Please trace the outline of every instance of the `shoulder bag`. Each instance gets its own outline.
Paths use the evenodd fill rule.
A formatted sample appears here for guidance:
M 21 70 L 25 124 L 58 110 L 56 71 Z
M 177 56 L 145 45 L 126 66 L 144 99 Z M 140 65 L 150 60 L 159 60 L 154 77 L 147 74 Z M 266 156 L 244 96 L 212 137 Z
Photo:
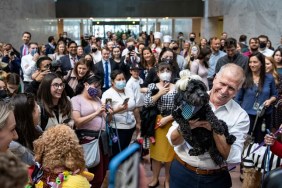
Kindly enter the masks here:
M 99 132 L 98 138 L 96 138 L 90 142 L 83 144 L 82 145 L 84 152 L 84 157 L 87 169 L 88 168 L 92 168 L 96 166 L 100 163 L 100 156 L 99 141 L 101 134 L 103 122 L 103 118 L 102 121 Z

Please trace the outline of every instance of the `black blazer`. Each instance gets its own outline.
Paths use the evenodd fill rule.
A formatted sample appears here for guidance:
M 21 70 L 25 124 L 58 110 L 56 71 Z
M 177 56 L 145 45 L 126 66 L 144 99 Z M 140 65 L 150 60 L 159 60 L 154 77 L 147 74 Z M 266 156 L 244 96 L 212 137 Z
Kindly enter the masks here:
M 95 64 L 95 69 L 94 73 L 99 76 L 101 77 L 102 81 L 102 87 L 104 84 L 104 69 L 102 60 L 100 61 L 99 62 Z M 111 72 L 115 70 L 118 70 L 119 68 L 118 64 L 114 61 L 111 59 L 109 59 L 108 62 L 110 62 L 111 68 Z

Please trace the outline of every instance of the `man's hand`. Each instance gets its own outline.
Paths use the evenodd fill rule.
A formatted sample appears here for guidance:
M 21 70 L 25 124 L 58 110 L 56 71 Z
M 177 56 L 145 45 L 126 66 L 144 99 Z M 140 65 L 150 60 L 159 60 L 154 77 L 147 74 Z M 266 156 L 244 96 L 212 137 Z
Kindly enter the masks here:
M 33 73 L 38 75 L 36 76 L 35 79 L 37 82 L 41 82 L 42 80 L 45 76 L 46 75 L 51 72 L 50 71 L 49 69 L 42 72 L 39 72 L 39 71 L 36 73 L 37 72 Z
M 210 131 L 212 130 L 210 123 L 207 121 L 199 121 L 199 119 L 195 119 L 197 120 L 191 120 L 190 119 L 189 124 L 191 128 L 191 130 L 197 128 L 201 127 L 204 128 L 205 128 Z
M 36 62 L 38 60 L 39 56 L 39 54 L 37 53 L 35 53 L 32 59 L 32 60 Z

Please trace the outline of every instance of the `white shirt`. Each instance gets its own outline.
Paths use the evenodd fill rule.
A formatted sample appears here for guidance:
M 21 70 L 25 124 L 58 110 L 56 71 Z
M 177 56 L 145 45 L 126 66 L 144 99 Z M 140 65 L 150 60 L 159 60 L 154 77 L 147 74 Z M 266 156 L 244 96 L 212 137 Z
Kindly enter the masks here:
M 271 57 L 273 55 L 274 51 L 267 48 L 266 48 L 263 50 L 262 51 L 259 47 L 259 52 L 263 54 L 263 55 L 267 57 Z
M 35 72 L 36 68 L 36 63 L 33 59 L 33 56 L 30 54 L 23 56 L 21 60 L 21 66 L 23 73 L 23 77 L 25 82 L 30 82 L 32 81 L 32 77 L 31 77 L 34 72 Z
M 229 133 L 235 136 L 236 140 L 231 146 L 230 152 L 226 162 L 229 164 L 233 164 L 240 163 L 245 139 L 249 129 L 249 117 L 247 113 L 242 109 L 238 103 L 237 104 L 232 98 L 228 103 L 222 106 L 217 109 L 215 109 L 214 105 L 210 103 L 210 105 L 213 111 L 218 118 L 226 122 L 228 127 Z M 202 155 L 196 156 L 190 156 L 188 152 L 189 152 L 189 148 L 193 148 L 185 141 L 178 145 L 173 145 L 171 141 L 171 134 L 174 130 L 178 128 L 179 124 L 174 121 L 168 132 L 166 136 L 167 136 L 168 140 L 173 147 L 177 155 L 184 161 L 190 165 L 196 167 L 203 169 L 213 169 L 220 168 L 214 162 L 211 158 L 208 152 Z
M 145 106 L 144 105 L 144 94 L 140 92 L 141 86 L 140 88 L 140 84 L 143 84 L 143 79 L 139 77 L 139 79 L 136 79 L 131 76 L 131 77 L 128 81 L 126 85 L 126 87 L 131 89 L 133 91 L 134 95 L 135 103 L 137 107 Z
M 95 64 L 101 61 L 102 59 L 101 51 L 99 50 L 98 49 L 95 53 L 91 53 L 92 57 L 93 57 L 94 63 Z
M 119 93 L 111 87 L 103 93 L 102 98 L 102 102 L 105 103 L 107 98 L 111 98 L 112 100 L 112 108 L 116 108 L 120 105 L 122 105 L 125 99 L 128 98 L 129 98 L 128 105 L 128 109 L 124 111 L 122 111 L 113 115 L 113 119 L 110 123 L 113 128 L 122 129 L 129 129 L 133 128 L 136 124 L 136 121 L 133 112 L 134 108 L 136 107 L 135 104 L 133 92 L 130 88 L 125 87 L 124 91 L 124 95 L 123 93 Z M 126 121 L 129 120 L 131 121 Z
M 71 67 L 74 68 L 75 63 L 78 62 L 78 57 L 76 56 L 74 57 L 69 54 L 70 64 L 71 62 Z M 74 59 L 73 60 L 73 58 L 74 58 Z

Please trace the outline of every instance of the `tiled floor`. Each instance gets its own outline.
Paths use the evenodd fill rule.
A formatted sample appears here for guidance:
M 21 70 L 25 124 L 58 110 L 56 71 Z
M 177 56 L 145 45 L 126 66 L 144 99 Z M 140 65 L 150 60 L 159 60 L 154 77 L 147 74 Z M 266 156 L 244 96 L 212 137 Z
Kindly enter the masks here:
M 237 166 L 236 169 L 235 169 L 230 172 L 232 180 L 232 188 L 241 188 L 242 186 L 242 184 L 239 179 L 240 175 L 239 166 Z M 145 165 L 146 175 L 147 173 L 148 182 L 150 182 L 152 177 L 152 172 L 150 168 L 150 166 L 149 155 L 148 155 L 144 157 L 143 164 Z M 158 188 L 164 188 L 164 179 L 165 181 L 164 172 L 164 166 L 161 170 L 160 177 L 159 176 L 160 186 L 159 184 Z

